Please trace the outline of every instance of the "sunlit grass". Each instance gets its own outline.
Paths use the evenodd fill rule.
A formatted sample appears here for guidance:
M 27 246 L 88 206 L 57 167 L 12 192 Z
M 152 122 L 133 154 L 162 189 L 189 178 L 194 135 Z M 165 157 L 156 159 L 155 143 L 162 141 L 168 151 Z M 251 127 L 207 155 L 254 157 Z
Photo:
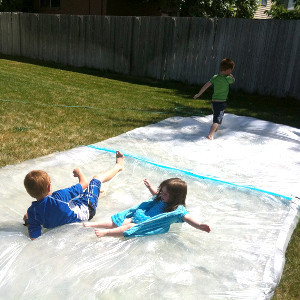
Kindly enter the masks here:
M 196 101 L 191 98 L 201 88 L 172 82 L 159 82 L 154 80 L 137 78 L 91 70 L 59 66 L 22 59 L 0 56 L 0 167 L 11 164 L 16 164 L 25 160 L 68 149 L 101 141 L 139 127 L 160 121 L 166 118 L 180 115 L 184 116 L 203 115 L 211 114 L 211 91 L 206 92 L 200 101 Z M 227 112 L 235 114 L 253 117 L 300 128 L 300 102 L 292 99 L 280 99 L 231 92 L 229 98 Z M 286 264 L 280 285 L 277 289 L 274 299 L 300 299 L 300 248 L 300 225 L 298 224 L 288 248 Z

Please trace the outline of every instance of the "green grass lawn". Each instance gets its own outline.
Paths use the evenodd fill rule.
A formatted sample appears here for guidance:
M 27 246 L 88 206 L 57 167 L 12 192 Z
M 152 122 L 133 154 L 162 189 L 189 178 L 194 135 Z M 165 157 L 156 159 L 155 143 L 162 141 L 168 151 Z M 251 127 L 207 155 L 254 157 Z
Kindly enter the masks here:
M 0 161 L 0 167 L 11 164 L 16 164 L 25 160 L 68 149 L 81 145 L 86 145 L 98 142 L 123 133 L 135 128 L 158 122 L 166 118 L 179 115 L 184 116 L 211 114 L 211 89 L 205 93 L 200 101 L 196 101 L 191 98 L 201 88 L 180 83 L 170 82 L 161 82 L 149 79 L 143 79 L 86 69 L 61 66 L 24 59 L 0 56 L 0 140 L 1 144 Z M 265 120 L 300 128 L 300 102 L 293 99 L 280 99 L 247 94 L 240 92 L 230 92 L 227 112 L 242 116 L 250 116 Z M 281 282 L 276 291 L 274 299 L 300 299 L 300 222 L 293 235 L 286 254 L 286 263 Z

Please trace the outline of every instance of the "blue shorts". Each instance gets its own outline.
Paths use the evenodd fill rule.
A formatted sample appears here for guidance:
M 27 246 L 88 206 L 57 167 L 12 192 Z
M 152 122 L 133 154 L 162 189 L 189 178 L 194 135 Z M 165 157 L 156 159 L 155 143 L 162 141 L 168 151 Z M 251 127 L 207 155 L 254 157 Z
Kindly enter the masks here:
M 216 123 L 221 124 L 224 116 L 224 114 L 226 107 L 226 103 L 225 101 L 223 102 L 212 102 L 213 118 L 213 123 Z

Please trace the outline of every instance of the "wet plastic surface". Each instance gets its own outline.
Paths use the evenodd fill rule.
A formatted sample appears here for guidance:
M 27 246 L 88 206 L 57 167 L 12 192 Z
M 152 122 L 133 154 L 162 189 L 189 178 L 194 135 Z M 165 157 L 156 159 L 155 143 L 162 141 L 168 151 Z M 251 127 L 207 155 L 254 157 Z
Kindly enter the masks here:
M 299 204 L 293 196 L 299 196 L 300 160 L 300 130 L 255 119 L 226 114 L 223 125 L 212 142 L 205 138 L 211 124 L 211 116 L 187 118 L 178 117 L 165 120 L 156 124 L 138 129 L 94 145 L 95 148 L 85 146 L 0 169 L 0 209 L 1 213 L 0 232 L 0 299 L 121 299 L 128 297 L 137 299 L 269 299 L 280 279 L 284 261 L 284 255 L 288 241 L 299 218 Z M 97 214 L 92 221 L 100 221 L 119 211 L 151 198 L 142 180 L 147 177 L 155 187 L 165 178 L 179 177 L 188 182 L 187 210 L 202 222 L 209 224 L 212 230 L 209 234 L 195 229 L 186 224 L 173 224 L 168 234 L 131 239 L 107 237 L 98 239 L 91 228 L 84 228 L 80 223 L 67 225 L 44 231 L 42 236 L 34 241 L 29 240 L 26 228 L 22 224 L 22 217 L 33 199 L 28 196 L 23 186 L 23 178 L 31 169 L 42 169 L 49 173 L 55 190 L 77 183 L 71 172 L 76 167 L 80 167 L 90 179 L 114 164 L 114 155 L 111 151 L 120 150 L 126 154 L 126 169 L 110 182 L 104 185 L 106 195 L 100 199 Z

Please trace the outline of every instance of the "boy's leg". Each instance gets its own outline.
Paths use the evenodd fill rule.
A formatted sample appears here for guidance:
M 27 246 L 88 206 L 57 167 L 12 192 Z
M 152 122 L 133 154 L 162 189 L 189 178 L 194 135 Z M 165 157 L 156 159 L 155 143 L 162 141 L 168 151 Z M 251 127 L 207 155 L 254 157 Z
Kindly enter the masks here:
M 216 131 L 217 131 L 219 126 L 222 122 L 226 106 L 226 102 L 212 102 L 213 118 L 213 123 L 210 129 L 210 131 L 207 137 L 208 139 L 213 140 L 213 136 Z
M 121 152 L 117 151 L 116 152 L 116 162 L 114 166 L 110 169 L 103 173 L 98 176 L 94 176 L 94 178 L 98 179 L 103 183 L 108 181 L 112 179 L 116 174 L 124 169 L 124 156 Z
M 95 234 L 100 238 L 106 236 L 120 237 L 123 236 L 123 233 L 132 227 L 136 225 L 135 223 L 128 223 L 130 224 L 123 225 L 119 227 L 113 229 L 101 230 L 103 231 L 95 229 Z
M 213 136 L 214 134 L 218 129 L 219 124 L 217 123 L 213 123 L 210 129 L 210 131 L 208 135 L 208 139 L 213 140 Z
M 112 179 L 116 174 L 124 169 L 124 156 L 121 152 L 117 151 L 116 154 L 116 162 L 114 166 L 110 169 L 104 173 L 98 176 L 94 176 L 84 194 L 84 197 L 88 200 L 89 212 L 89 216 L 90 214 L 89 220 L 91 220 L 96 213 L 96 209 L 98 204 L 98 200 L 100 193 L 101 184 L 108 181 Z

